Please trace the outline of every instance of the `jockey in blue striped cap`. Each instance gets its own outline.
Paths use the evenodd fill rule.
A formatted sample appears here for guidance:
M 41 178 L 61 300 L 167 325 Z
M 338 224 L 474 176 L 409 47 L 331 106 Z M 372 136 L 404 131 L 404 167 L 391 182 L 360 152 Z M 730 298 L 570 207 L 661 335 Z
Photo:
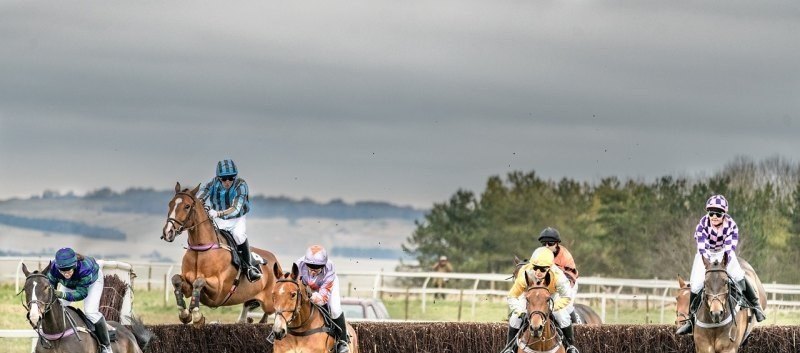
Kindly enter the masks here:
M 83 300 L 86 317 L 94 324 L 95 333 L 102 348 L 102 353 L 111 353 L 110 340 L 105 318 L 99 309 L 100 302 L 104 285 L 104 277 L 101 268 L 94 258 L 77 254 L 72 248 L 62 248 L 55 254 L 55 262 L 50 264 L 46 276 L 54 289 L 60 282 L 63 290 L 56 290 L 55 294 L 59 299 L 69 302 L 75 302 Z
M 717 258 L 723 254 L 727 254 L 729 259 L 726 267 L 726 271 L 730 278 L 734 281 L 753 307 L 753 311 L 758 322 L 764 321 L 765 317 L 760 305 L 758 296 L 752 283 L 747 280 L 736 255 L 735 251 L 737 247 L 739 238 L 738 227 L 736 223 L 728 213 L 728 202 L 723 195 L 713 195 L 706 201 L 706 208 L 707 214 L 702 217 L 696 228 L 694 235 L 697 249 L 690 276 L 690 316 L 696 311 L 700 303 L 697 298 L 704 285 L 705 273 L 704 257 L 708 259 Z M 677 334 L 682 335 L 692 332 L 693 319 L 688 321 L 677 330 Z
M 248 280 L 252 282 L 259 280 L 262 276 L 260 268 L 252 264 L 250 250 L 246 234 L 246 215 L 250 209 L 248 186 L 244 179 L 238 176 L 238 169 L 232 158 L 218 161 L 216 169 L 216 176 L 203 186 L 198 192 L 198 198 L 203 199 L 209 215 L 214 221 L 218 228 L 229 231 L 233 235 L 238 253 L 242 259 L 242 266 L 246 266 Z

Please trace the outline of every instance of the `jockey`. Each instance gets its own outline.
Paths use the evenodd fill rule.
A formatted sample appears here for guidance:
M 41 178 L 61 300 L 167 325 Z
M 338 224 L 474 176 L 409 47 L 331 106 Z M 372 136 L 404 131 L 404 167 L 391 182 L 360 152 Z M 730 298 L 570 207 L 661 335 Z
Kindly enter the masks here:
M 86 316 L 94 325 L 94 331 L 102 348 L 102 353 L 112 353 L 109 334 L 105 318 L 99 310 L 100 301 L 104 285 L 104 279 L 102 270 L 94 258 L 77 254 L 72 248 L 62 248 L 55 254 L 55 264 L 51 266 L 46 275 L 51 285 L 56 289 L 59 282 L 65 290 L 56 290 L 55 294 L 59 299 L 70 302 L 84 301 L 84 312 Z
M 728 213 L 728 203 L 723 195 L 714 195 L 707 200 L 706 207 L 707 215 L 703 216 L 696 228 L 694 235 L 698 251 L 695 256 L 690 277 L 690 315 L 694 315 L 701 300 L 696 300 L 704 284 L 705 268 L 703 257 L 708 259 L 726 252 L 729 260 L 726 268 L 726 272 L 739 288 L 753 307 L 753 311 L 758 322 L 764 321 L 765 317 L 760 306 L 758 297 L 753 286 L 746 278 L 735 253 L 739 237 L 737 224 Z M 683 335 L 692 331 L 693 320 L 689 320 L 677 330 L 677 334 Z
M 538 240 L 542 246 L 547 248 L 553 252 L 555 257 L 554 260 L 555 265 L 561 269 L 567 277 L 570 283 L 571 288 L 573 292 L 573 297 L 577 296 L 578 288 L 577 280 L 578 276 L 578 272 L 572 255 L 561 243 L 560 235 L 557 229 L 549 227 L 547 227 L 539 235 Z M 572 322 L 577 322 L 577 313 L 573 310 L 571 313 Z
M 238 170 L 233 160 L 226 159 L 218 162 L 216 170 L 216 177 L 204 185 L 198 192 L 198 198 L 203 200 L 209 216 L 213 219 L 218 228 L 231 232 L 236 243 L 237 252 L 242 260 L 242 265 L 247 267 L 247 276 L 250 283 L 259 280 L 262 275 L 259 267 L 252 264 L 250 250 L 246 234 L 246 215 L 250 209 L 248 185 L 243 178 L 237 177 Z
M 502 353 L 512 353 L 517 351 L 516 339 L 527 311 L 524 295 L 526 287 L 526 274 L 529 270 L 538 280 L 550 276 L 549 288 L 553 301 L 552 314 L 564 334 L 563 341 L 567 353 L 578 353 L 578 349 L 574 345 L 575 339 L 570 314 L 574 310 L 573 305 L 574 293 L 570 287 L 569 280 L 562 270 L 554 265 L 554 256 L 552 251 L 545 247 L 540 247 L 534 251 L 528 264 L 524 265 L 509 292 L 507 299 L 511 314 L 509 319 L 508 348 Z
M 321 245 L 313 245 L 307 249 L 305 256 L 300 258 L 296 262 L 300 272 L 300 277 L 304 284 L 313 291 L 310 300 L 317 305 L 326 308 L 337 327 L 333 328 L 334 334 L 334 338 L 337 339 L 336 350 L 337 353 L 349 353 L 349 339 L 344 314 L 341 305 L 341 300 L 339 288 L 339 280 L 332 262 L 328 261 L 328 256 L 326 251 Z

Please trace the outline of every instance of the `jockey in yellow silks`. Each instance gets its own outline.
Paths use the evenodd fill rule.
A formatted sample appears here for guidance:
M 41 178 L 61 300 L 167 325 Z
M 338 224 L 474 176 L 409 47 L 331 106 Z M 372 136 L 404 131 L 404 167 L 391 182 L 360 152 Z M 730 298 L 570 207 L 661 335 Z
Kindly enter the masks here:
M 526 314 L 526 301 L 524 294 L 527 286 L 525 274 L 530 273 L 537 279 L 545 279 L 549 276 L 548 288 L 551 294 L 554 304 L 552 314 L 564 334 L 564 345 L 567 349 L 567 353 L 579 353 L 574 344 L 574 333 L 571 321 L 570 314 L 573 310 L 574 293 L 570 286 L 570 281 L 560 268 L 554 265 L 554 256 L 552 251 L 545 247 L 540 247 L 534 251 L 528 264 L 522 267 L 508 294 L 507 300 L 511 314 L 509 318 L 508 347 L 503 353 L 512 353 L 517 351 L 516 339 Z

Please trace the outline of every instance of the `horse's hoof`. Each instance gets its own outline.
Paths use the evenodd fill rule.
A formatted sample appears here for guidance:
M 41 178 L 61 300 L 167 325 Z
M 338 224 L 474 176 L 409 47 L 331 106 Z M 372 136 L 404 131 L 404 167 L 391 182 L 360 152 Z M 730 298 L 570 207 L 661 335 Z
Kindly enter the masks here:
M 249 317 L 248 317 L 246 321 L 248 322 L 246 323 L 253 323 L 253 319 Z
M 192 318 L 188 310 L 184 309 L 179 313 L 179 319 L 183 324 L 187 324 L 192 321 Z
M 205 319 L 201 312 L 200 314 L 199 308 L 195 308 L 192 312 L 192 320 L 195 325 L 199 325 L 203 324 L 205 321 Z

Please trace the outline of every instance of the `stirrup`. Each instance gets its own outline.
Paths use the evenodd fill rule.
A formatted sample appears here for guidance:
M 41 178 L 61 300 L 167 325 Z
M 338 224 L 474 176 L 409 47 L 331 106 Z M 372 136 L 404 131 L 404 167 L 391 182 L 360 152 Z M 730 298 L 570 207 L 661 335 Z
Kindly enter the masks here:
M 254 282 L 259 280 L 262 278 L 262 274 L 258 271 L 251 267 L 246 271 L 246 275 L 247 279 L 251 282 Z
M 692 327 L 693 325 L 691 321 L 687 321 L 685 324 L 676 330 L 676 334 L 679 335 L 683 335 L 690 334 L 692 331 Z
M 350 352 L 349 349 L 347 342 L 343 340 L 339 340 L 337 343 L 337 353 L 348 353 Z
M 566 347 L 566 353 L 579 353 L 579 351 L 574 345 L 570 345 L 567 349 Z
M 757 322 L 761 322 L 765 320 L 766 319 L 766 315 L 764 314 L 762 308 L 761 310 L 760 306 L 757 306 L 752 308 L 754 316 L 755 316 Z
M 109 346 L 105 346 L 101 345 L 101 349 L 102 353 L 113 353 L 112 349 L 109 344 Z

